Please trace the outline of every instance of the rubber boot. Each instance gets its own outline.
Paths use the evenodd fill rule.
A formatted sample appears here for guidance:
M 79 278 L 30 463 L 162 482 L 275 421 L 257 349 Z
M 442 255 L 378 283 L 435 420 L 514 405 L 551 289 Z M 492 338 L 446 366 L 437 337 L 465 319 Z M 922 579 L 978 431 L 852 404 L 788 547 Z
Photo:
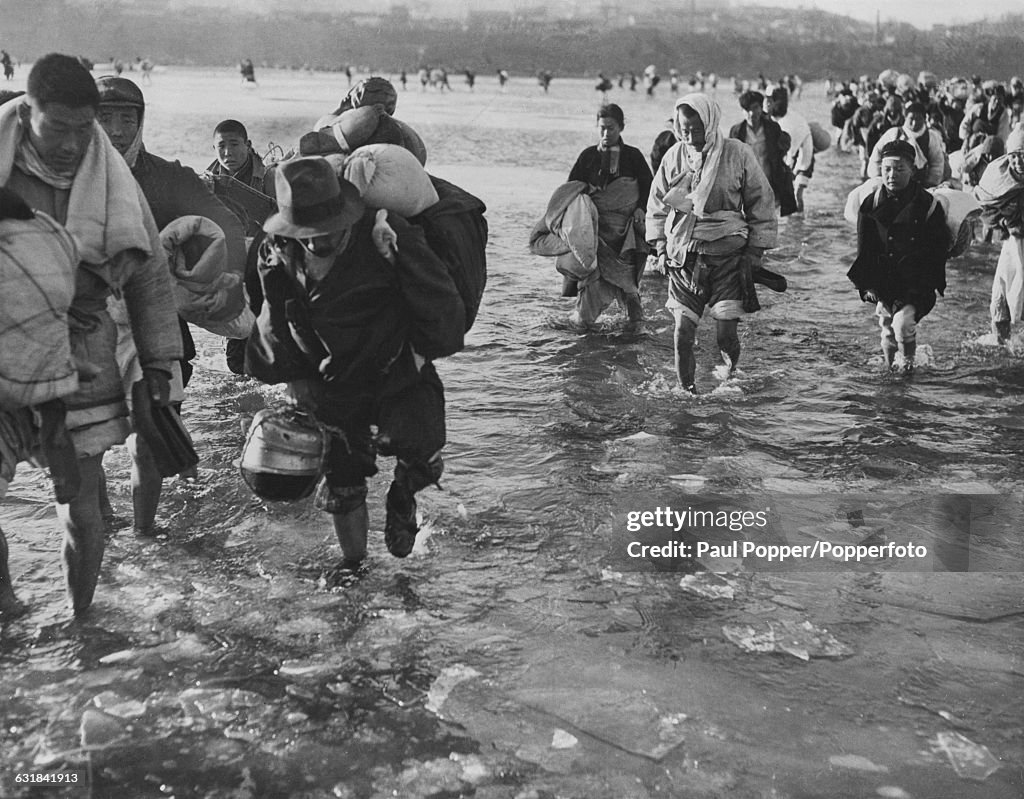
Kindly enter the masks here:
M 396 467 L 396 477 L 389 489 L 386 500 L 385 543 L 390 553 L 395 557 L 404 558 L 411 553 L 415 543 L 415 537 L 419 530 L 416 519 L 417 507 L 414 494 L 404 479 L 400 479 L 398 474 L 400 467 Z
M 386 505 L 385 542 L 390 553 L 396 557 L 403 558 L 409 555 L 413 549 L 418 531 L 415 493 L 430 484 L 437 484 L 443 470 L 443 461 L 438 453 L 426 462 L 407 463 L 399 459 L 395 469 L 395 476 L 387 494 Z
M 333 526 L 342 551 L 345 567 L 354 568 L 365 559 L 367 551 L 368 519 L 368 509 L 366 504 L 367 490 L 365 483 L 355 486 L 331 487 L 323 478 L 318 485 L 314 497 L 314 506 L 331 514 Z
M 365 502 L 355 509 L 344 513 L 332 514 L 333 525 L 343 556 L 343 566 L 350 568 L 355 568 L 365 559 L 367 551 L 367 540 L 369 521 L 367 506 Z

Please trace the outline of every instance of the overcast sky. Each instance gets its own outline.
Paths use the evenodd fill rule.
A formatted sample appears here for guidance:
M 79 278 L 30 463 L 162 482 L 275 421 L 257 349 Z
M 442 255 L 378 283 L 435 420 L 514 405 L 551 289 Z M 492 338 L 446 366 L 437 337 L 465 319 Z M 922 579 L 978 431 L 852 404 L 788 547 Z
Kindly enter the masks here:
M 968 0 L 889 0 L 885 2 L 865 0 L 764 0 L 732 0 L 735 6 L 750 4 L 788 8 L 811 7 L 868 21 L 875 21 L 876 11 L 880 11 L 882 20 L 891 18 L 907 22 L 926 29 L 935 24 L 951 24 L 956 22 L 973 21 L 984 17 L 997 18 L 1006 13 L 1019 13 L 1024 11 L 1024 2 L 1020 0 L 981 0 L 975 3 Z

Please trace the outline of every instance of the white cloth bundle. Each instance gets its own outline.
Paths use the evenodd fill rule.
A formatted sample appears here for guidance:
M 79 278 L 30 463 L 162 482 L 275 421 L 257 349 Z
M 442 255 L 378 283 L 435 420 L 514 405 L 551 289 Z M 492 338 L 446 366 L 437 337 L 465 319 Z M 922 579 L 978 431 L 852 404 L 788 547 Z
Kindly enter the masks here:
M 370 207 L 386 209 L 407 217 L 415 216 L 438 201 L 439 197 L 425 169 L 410 151 L 400 146 L 391 144 L 370 144 L 359 147 L 345 159 L 340 175 L 358 189 L 365 203 Z

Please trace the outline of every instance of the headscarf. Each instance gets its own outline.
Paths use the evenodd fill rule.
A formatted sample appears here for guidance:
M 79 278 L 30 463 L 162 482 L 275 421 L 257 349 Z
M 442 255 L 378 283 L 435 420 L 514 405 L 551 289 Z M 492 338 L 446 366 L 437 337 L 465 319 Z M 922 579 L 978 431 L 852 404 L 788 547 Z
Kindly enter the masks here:
M 130 169 L 134 169 L 137 159 L 143 148 L 143 125 L 142 116 L 140 113 L 139 124 L 135 137 L 124 154 L 125 161 L 128 163 Z
M 684 165 L 694 176 L 696 183 L 691 185 L 691 192 L 686 196 L 693 201 L 693 211 L 698 218 L 704 215 L 705 207 L 715 181 L 723 150 L 725 138 L 720 131 L 721 108 L 716 101 L 701 93 L 692 93 L 684 96 L 676 102 L 673 120 L 673 130 L 680 142 Z M 702 121 L 705 131 L 705 144 L 701 151 L 696 151 L 683 140 L 679 118 L 684 106 L 693 110 Z
M 1005 151 L 1007 154 L 1021 151 L 1024 151 L 1024 124 L 1018 123 L 1013 129 L 1008 136 L 1005 143 Z

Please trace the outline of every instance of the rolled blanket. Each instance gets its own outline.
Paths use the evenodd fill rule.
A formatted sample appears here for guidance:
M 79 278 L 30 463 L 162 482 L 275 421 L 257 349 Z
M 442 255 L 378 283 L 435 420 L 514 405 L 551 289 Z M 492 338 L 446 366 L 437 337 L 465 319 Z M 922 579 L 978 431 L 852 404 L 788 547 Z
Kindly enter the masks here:
M 173 220 L 160 233 L 174 282 L 174 294 L 179 315 L 187 321 L 202 326 L 212 322 L 228 322 L 238 317 L 246 305 L 241 274 L 226 271 L 227 246 L 224 232 L 217 224 L 205 217 L 190 215 Z
M 68 200 L 65 228 L 74 240 L 81 261 L 94 264 L 104 263 L 125 250 L 135 249 L 151 256 L 151 245 L 145 222 L 148 212 L 143 209 L 144 198 L 140 203 L 141 191 L 123 157 L 119 154 L 98 122 L 93 122 L 91 140 L 75 175 Z M 18 117 L 18 110 L 23 101 L 0 104 L 0 186 L 7 183 L 16 159 L 23 133 Z
M 230 339 L 247 339 L 251 333 L 257 318 L 247 305 L 236 318 L 226 322 L 209 322 L 204 326 L 206 330 L 215 335 Z
M 78 373 L 72 359 L 68 327 L 68 312 L 75 290 L 75 273 L 79 258 L 72 237 L 49 216 L 37 211 L 32 219 L 6 219 L 0 222 L 0 282 L 4 286 L 0 298 L 0 407 L 7 410 L 38 404 L 73 393 L 78 387 Z
M 561 274 L 583 280 L 597 270 L 598 230 L 599 216 L 597 208 L 586 193 L 587 183 L 580 181 L 571 181 L 557 188 L 551 197 L 544 217 L 537 222 L 531 234 L 529 246 L 532 254 L 557 257 L 556 268 Z

